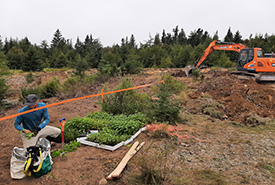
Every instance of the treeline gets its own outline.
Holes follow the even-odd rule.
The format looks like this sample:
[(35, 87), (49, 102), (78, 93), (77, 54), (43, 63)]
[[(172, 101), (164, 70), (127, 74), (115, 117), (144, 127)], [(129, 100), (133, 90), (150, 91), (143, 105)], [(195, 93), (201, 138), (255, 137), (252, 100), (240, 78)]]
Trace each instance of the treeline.
[[(260, 47), (266, 52), (270, 52), (275, 51), (275, 35), (268, 36), (268, 34), (251, 36), (249, 38), (243, 39), (240, 32), (232, 33), (231, 28), (229, 28), (227, 33), (224, 38), (220, 39), (217, 32), (212, 36), (206, 31), (200, 28), (191, 32), (188, 36), (183, 29), (179, 29), (177, 25), (170, 34), (163, 29), (162, 35), (157, 34), (146, 42), (137, 44), (134, 35), (121, 39), (121, 43), (111, 46), (103, 47), (99, 39), (92, 38), (92, 35), (87, 35), (83, 42), (78, 37), (74, 45), (70, 39), (64, 38), (59, 29), (56, 30), (50, 44), (44, 39), (40, 45), (32, 44), (27, 37), (21, 40), (15, 39), (0, 38), (0, 66), (2, 70), (6, 66), (10, 69), (20, 69), (24, 71), (40, 71), (46, 68), (61, 68), (66, 67), (75, 68), (80, 74), (89, 68), (97, 68), (103, 74), (110, 75), (138, 73), (141, 68), (156, 68), (185, 67), (186, 65), (193, 64), (206, 48), (212, 40), (219, 40), (229, 42), (242, 43), (249, 47)], [(229, 52), (221, 51), (213, 53), (207, 62), (208, 65), (224, 67), (230, 67), (235, 65), (235, 61), (236, 55)]]

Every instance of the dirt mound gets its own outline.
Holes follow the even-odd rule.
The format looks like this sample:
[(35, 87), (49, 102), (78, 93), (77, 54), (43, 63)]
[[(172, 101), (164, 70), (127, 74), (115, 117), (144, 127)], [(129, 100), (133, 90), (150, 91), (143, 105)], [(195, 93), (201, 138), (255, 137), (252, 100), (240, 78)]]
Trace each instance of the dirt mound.
[(252, 79), (248, 80), (241, 80), (227, 72), (215, 72), (211, 78), (207, 78), (203, 85), (201, 86), (200, 91), (210, 94), (213, 98), (225, 106), (225, 114), (229, 116), (230, 119), (236, 121), (244, 121), (245, 117), (249, 114), (253, 113), (258, 115), (261, 117), (268, 117), (273, 118), (275, 109), (275, 102), (273, 101), (275, 97), (274, 89), (270, 86), (263, 84), (259, 84)]

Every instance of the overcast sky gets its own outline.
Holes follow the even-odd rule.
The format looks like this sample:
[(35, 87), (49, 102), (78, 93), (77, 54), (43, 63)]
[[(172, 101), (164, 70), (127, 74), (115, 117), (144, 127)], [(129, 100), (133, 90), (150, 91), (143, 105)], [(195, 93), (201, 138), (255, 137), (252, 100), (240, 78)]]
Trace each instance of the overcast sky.
[(137, 42), (145, 43), (149, 38), (150, 34), (153, 38), (156, 33), (162, 34), (163, 29), (168, 33), (172, 33), (172, 29), (178, 25), (181, 30), (182, 27), (187, 35), (192, 31), (201, 28), (206, 31), (208, 31), (212, 37), (217, 30), (221, 41), (226, 34), (229, 27), (234, 34), (238, 29), (244, 38), (248, 38), (250, 34), (275, 34), (275, 0), (0, 0), (0, 33), (2, 39), (11, 37), (20, 39), (27, 37), (33, 43), (40, 44), (43, 39), (50, 43), (54, 33), (58, 28), (66, 39), (72, 39), (74, 44), (78, 36), (82, 42), (88, 34), (92, 34), (94, 38), (98, 38), (104, 46), (111, 46), (114, 44), (120, 44), (122, 38), (129, 37), (133, 34)]

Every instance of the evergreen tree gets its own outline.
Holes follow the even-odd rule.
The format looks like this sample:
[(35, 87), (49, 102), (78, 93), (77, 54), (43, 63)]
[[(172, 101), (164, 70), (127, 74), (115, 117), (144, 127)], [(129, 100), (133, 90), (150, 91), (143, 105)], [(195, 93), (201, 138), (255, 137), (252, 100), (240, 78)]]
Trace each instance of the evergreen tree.
[(119, 74), (119, 71), (118, 66), (120, 66), (122, 62), (122, 60), (118, 53), (113, 53), (113, 52), (109, 50), (110, 51), (104, 52), (103, 51), (103, 55), (101, 60), (98, 66), (98, 70), (101, 74), (109, 76), (114, 76)]
[(0, 50), (1, 52), (3, 48), (3, 44), (1, 34), (0, 36)]
[(126, 60), (121, 66), (121, 70), (122, 74), (136, 74), (140, 72), (142, 66), (140, 62), (139, 57), (134, 51), (135, 50), (131, 50), (131, 52), (127, 55), (127, 59)]
[(173, 65), (172, 60), (170, 56), (168, 56), (166, 57), (161, 59), (161, 62), (159, 67), (162, 68), (168, 68), (173, 67)]
[(76, 52), (79, 53), (83, 58), (85, 54), (85, 52), (83, 48), (83, 44), (80, 40), (78, 36), (77, 39), (74, 47), (75, 47)]
[(161, 43), (160, 37), (158, 33), (155, 35), (154, 41), (154, 45), (160, 45)]
[(42, 66), (43, 60), (42, 62), (41, 56), (37, 48), (33, 47), (29, 47), (28, 51), (26, 53), (25, 57), (23, 59), (22, 66), (22, 70), (25, 71), (40, 71), (44, 68)]
[(66, 41), (65, 40), (65, 39), (62, 35), (60, 30), (58, 28), (54, 34), (54, 36), (51, 42), (51, 49), (53, 49), (57, 47), (57, 48), (62, 49), (63, 49), (63, 45), (64, 46)]
[(2, 51), (0, 51), (0, 76), (7, 74), (8, 74), (8, 71), (9, 69), (7, 65), (7, 61), (6, 57)]
[(173, 44), (173, 39), (171, 33), (167, 33), (166, 42), (166, 44), (170, 45)]
[(198, 45), (203, 43), (202, 36), (203, 38), (203, 29), (200, 28), (190, 33), (188, 40), (188, 43), (192, 45), (194, 48), (194, 46), (198, 46)]
[(234, 37), (233, 39), (233, 33), (231, 31), (231, 27), (229, 27), (229, 28), (226, 35), (224, 39), (225, 42), (233, 42)]
[(207, 31), (205, 31), (201, 38), (202, 42), (203, 43), (207, 41), (207, 39), (211, 38), (210, 37)]
[(23, 57), (24, 59), (25, 54), (22, 49), (15, 46), (14, 46), (10, 49), (9, 50), (7, 54), (6, 53), (7, 59), (7, 64), (10, 69), (21, 69), (22, 65)]
[(6, 37), (3, 48), (3, 50), (5, 54), (7, 54), (9, 50), (17, 44), (17, 42), (11, 38), (10, 38), (9, 42)]
[[(52, 51), (52, 55), (50, 57), (50, 67), (55, 68), (60, 68), (68, 66), (68, 61), (66, 55), (61, 51), (56, 48)], [(74, 66), (74, 63), (71, 65)]]
[(130, 38), (129, 46), (132, 48), (136, 48), (136, 45), (134, 35), (132, 34)]
[(82, 77), (84, 77), (85, 73), (85, 72), (88, 68), (88, 64), (86, 60), (85, 59), (81, 59), (81, 57), (78, 53), (75, 58), (75, 64), (74, 66), (76, 70), (74, 73), (76, 75)]
[(68, 61), (66, 56), (63, 52), (59, 52), (61, 53), (59, 54), (56, 61), (54, 65), (55, 68), (59, 68), (66, 67), (68, 65)]
[(242, 37), (239, 31), (239, 29), (234, 35), (233, 42), (238, 43), (242, 43)]
[(213, 37), (213, 40), (219, 40), (218, 31), (216, 31)]
[(91, 51), (87, 53), (84, 58), (86, 62), (87, 62), (89, 67), (93, 68), (97, 68), (99, 63), (99, 59), (96, 54), (95, 52)]
[(162, 36), (161, 40), (162, 44), (167, 44), (166, 39), (166, 35), (165, 30), (163, 30), (162, 35)]
[(48, 58), (50, 53), (49, 48), (49, 46), (46, 40), (42, 40), (41, 45), (40, 43), (40, 48), (41, 48), (44, 54), (44, 56), (43, 54), (44, 58)]
[(173, 36), (172, 41), (173, 39), (173, 44), (177, 44), (178, 43), (178, 39), (179, 33), (178, 34), (179, 30), (177, 25), (176, 28), (173, 29), (173, 34), (174, 32)]
[(25, 53), (28, 51), (29, 47), (33, 46), (32, 45), (28, 38), (26, 36), (25, 38), (19, 41), (19, 46), (23, 51)]
[(187, 38), (185, 33), (183, 29), (182, 28), (178, 36), (178, 42), (180, 45), (184, 45), (187, 44)]

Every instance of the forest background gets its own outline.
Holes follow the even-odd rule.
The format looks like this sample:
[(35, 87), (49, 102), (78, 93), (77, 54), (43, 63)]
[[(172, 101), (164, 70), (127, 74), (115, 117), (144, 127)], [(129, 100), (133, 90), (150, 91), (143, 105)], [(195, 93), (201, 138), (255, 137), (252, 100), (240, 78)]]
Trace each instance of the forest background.
[[(200, 28), (193, 31), (188, 35), (185, 33), (184, 29), (177, 26), (169, 33), (163, 30), (161, 35), (157, 33), (154, 37), (150, 37), (145, 43), (136, 43), (134, 35), (121, 39), (121, 43), (110, 46), (103, 47), (99, 39), (93, 38), (92, 34), (86, 36), (83, 42), (78, 37), (74, 45), (71, 39), (63, 38), (61, 30), (57, 29), (54, 33), (50, 44), (44, 39), (40, 45), (32, 44), (27, 37), (20, 40), (12, 38), (9, 39), (0, 37), (0, 76), (8, 74), (12, 70), (20, 70), (30, 72), (41, 71), (46, 68), (71, 68), (76, 69), (75, 74), (82, 76), (88, 68), (96, 68), (100, 74), (107, 76), (113, 76), (129, 74), (136, 74), (140, 72), (142, 68), (181, 68), (194, 63), (213, 40), (220, 40), (226, 42), (242, 43), (248, 47), (257, 47), (261, 48), (268, 53), (275, 51), (275, 35), (261, 34), (257, 34), (253, 37), (252, 33), (249, 38), (243, 39), (239, 30), (232, 34), (231, 28), (229, 28), (224, 38), (220, 39), (217, 32), (212, 36), (206, 31)], [(237, 52), (215, 51), (205, 63), (209, 66), (223, 67), (227, 68), (236, 66)], [(4, 79), (0, 79), (0, 92), (1, 90), (0, 100), (4, 99), (5, 93), (8, 88)]]

